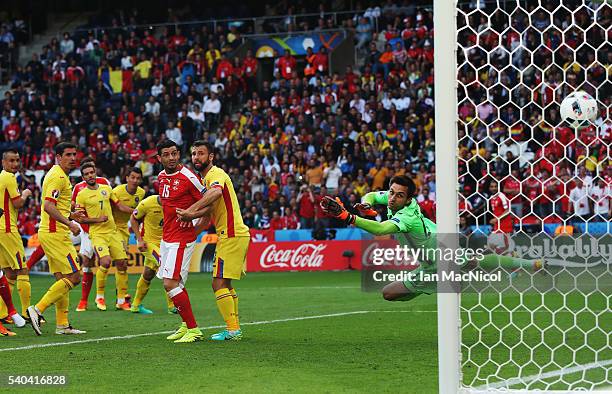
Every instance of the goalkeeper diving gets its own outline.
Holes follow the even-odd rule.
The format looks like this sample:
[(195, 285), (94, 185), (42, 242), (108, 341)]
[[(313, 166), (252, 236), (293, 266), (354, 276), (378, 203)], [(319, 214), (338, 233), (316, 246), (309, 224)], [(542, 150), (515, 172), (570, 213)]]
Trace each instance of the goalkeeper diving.
[[(407, 245), (415, 249), (437, 249), (436, 224), (423, 215), (415, 197), (416, 187), (411, 179), (404, 175), (392, 177), (388, 191), (370, 192), (363, 197), (361, 202), (354, 205), (360, 216), (349, 213), (339, 200), (328, 196), (323, 199), (320, 204), (323, 211), (327, 215), (362, 229), (374, 235), (389, 235), (393, 234), (401, 245)], [(437, 261), (419, 261), (419, 266), (409, 280), (392, 282), (383, 288), (383, 297), (389, 301), (409, 301), (421, 294), (431, 294), (436, 292), (437, 283), (417, 280), (419, 271), (423, 271), (427, 274), (437, 273)], [(512, 270), (519, 268), (524, 268), (537, 270), (543, 266), (541, 260), (529, 260), (513, 257), (494, 254), (487, 254), (479, 261), (478, 266), (485, 269), (492, 269), (503, 267)], [(386, 205), (389, 219), (381, 222), (372, 219), (378, 214), (372, 207), (376, 205)]]

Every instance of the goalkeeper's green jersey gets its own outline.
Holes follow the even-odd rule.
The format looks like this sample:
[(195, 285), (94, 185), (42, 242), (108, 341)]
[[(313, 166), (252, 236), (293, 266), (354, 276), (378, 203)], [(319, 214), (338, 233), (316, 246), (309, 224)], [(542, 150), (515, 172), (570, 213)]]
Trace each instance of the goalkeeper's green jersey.
[[(416, 249), (420, 248), (434, 250), (437, 246), (436, 235), (437, 231), (436, 224), (423, 215), (415, 198), (413, 198), (409, 204), (400, 210), (394, 213), (387, 207), (387, 213), (390, 221), (395, 224), (399, 231), (394, 235), (401, 245), (407, 245)], [(375, 192), (374, 204), (383, 205), (388, 205), (388, 191)], [(431, 268), (435, 269), (435, 261), (429, 261)]]

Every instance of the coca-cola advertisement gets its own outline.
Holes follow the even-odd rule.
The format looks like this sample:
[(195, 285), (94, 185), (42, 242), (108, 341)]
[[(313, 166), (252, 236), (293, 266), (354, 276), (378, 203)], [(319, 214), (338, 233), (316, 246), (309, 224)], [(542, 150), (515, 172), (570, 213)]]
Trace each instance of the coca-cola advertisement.
[(361, 241), (312, 241), (310, 242), (281, 242), (251, 243), (247, 257), (247, 271), (251, 272), (264, 271), (308, 271), (341, 270), (349, 269), (355, 260), (360, 259)]

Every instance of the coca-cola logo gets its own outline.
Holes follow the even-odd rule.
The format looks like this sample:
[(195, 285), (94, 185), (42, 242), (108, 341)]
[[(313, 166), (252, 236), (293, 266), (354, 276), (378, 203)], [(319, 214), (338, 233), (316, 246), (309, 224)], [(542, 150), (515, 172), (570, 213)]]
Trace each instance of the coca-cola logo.
[(311, 244), (305, 243), (293, 249), (277, 249), (277, 244), (272, 244), (265, 248), (260, 257), (260, 266), (263, 268), (273, 268), (277, 267), (282, 268), (320, 268), (323, 264), (323, 256), (321, 253), (327, 246), (323, 244)]

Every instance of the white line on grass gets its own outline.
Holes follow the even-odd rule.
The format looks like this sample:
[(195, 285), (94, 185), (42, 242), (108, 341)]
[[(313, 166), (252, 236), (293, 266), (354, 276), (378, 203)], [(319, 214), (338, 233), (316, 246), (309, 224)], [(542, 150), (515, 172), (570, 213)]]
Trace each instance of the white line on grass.
[[(68, 345), (115, 340), (129, 339), (141, 337), (160, 335), (171, 333), (175, 331), (159, 331), (161, 332), (156, 332), (118, 336), (95, 338), (63, 342), (30, 345), (12, 348), (0, 349), (1, 352), (25, 350)], [(345, 312), (329, 314), (297, 317), (271, 320), (260, 321), (241, 323), (241, 325), (260, 325), (284, 322), (298, 321), (334, 317), (352, 315), (374, 313), (379, 311), (353, 311), (351, 312)], [(216, 325), (214, 326), (202, 327), (202, 330), (226, 327), (223, 325)]]
[(531, 375), (526, 377), (521, 377), (513, 378), (474, 388), (474, 390), (480, 390), (493, 389), (508, 388), (520, 384), (524, 384), (526, 385), (534, 381), (542, 381), (546, 379), (585, 371), (596, 368), (602, 368), (612, 364), (612, 359), (603, 361), (594, 362), (587, 364), (574, 366), (569, 368), (563, 368), (559, 370), (547, 372), (540, 374)]

